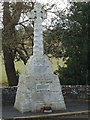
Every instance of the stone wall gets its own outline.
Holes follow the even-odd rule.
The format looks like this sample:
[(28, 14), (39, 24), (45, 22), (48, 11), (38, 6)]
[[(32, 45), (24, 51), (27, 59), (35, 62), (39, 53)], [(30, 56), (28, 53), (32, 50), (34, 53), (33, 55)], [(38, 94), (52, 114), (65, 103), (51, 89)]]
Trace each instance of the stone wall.
[(15, 101), (16, 91), (17, 91), (17, 87), (3, 87), (2, 90), (2, 105), (13, 105)]
[[(81, 100), (89, 100), (90, 98), (90, 86), (78, 85), (72, 85), (74, 86), (68, 85), (63, 86), (65, 85), (62, 86), (63, 95), (65, 99), (65, 100), (70, 99), (74, 99), (78, 100), (76, 99)], [(2, 88), (0, 88), (1, 89), (2, 89), (2, 104), (5, 105), (13, 105), (15, 100), (16, 90), (17, 92), (17, 87), (4, 87)]]
[(65, 85), (65, 87), (63, 84), (62, 88), (63, 94), (65, 99), (76, 99), (89, 100), (90, 96), (90, 86), (80, 85), (71, 85), (73, 86), (69, 85)]

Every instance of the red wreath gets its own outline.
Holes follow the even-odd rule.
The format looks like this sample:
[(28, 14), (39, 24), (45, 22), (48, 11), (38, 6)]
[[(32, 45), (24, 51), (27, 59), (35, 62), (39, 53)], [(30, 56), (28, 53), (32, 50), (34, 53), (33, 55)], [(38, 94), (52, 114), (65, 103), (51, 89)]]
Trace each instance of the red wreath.
[(40, 112), (44, 112), (46, 110), (52, 110), (51, 106), (46, 106), (42, 107), (39, 111)]

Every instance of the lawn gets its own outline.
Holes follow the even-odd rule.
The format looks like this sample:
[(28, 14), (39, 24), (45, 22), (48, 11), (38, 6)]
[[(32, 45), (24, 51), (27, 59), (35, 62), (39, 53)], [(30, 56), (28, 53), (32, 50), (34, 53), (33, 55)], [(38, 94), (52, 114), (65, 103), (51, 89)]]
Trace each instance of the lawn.
[[(7, 77), (5, 72), (5, 68), (3, 60), (0, 58), (0, 67), (1, 65), (0, 70), (0, 84), (7, 86), (8, 85), (7, 81)], [(50, 58), (51, 64), (54, 72), (57, 68), (58, 70), (58, 65), (64, 66), (64, 64), (62, 59)], [(17, 71), (18, 69), (18, 71), (21, 75), (23, 72), (24, 74), (25, 66), (22, 61), (17, 61), (19, 62), (15, 62), (15, 67)]]

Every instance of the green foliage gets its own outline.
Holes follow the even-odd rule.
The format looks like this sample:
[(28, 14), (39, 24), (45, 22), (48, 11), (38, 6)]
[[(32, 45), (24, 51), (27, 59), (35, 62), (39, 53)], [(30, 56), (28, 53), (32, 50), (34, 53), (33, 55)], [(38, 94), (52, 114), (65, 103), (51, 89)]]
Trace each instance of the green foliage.
[(64, 34), (63, 37), (63, 39), (61, 39), (62, 45), (63, 50), (62, 55), (64, 57), (65, 63), (67, 66), (68, 67), (62, 67), (62, 69), (59, 65), (59, 69), (56, 72), (57, 75), (58, 73), (61, 80), (61, 84), (81, 84), (85, 85), (86, 84), (90, 84), (90, 81), (88, 81), (88, 40), (89, 42), (88, 33), (88, 21), (90, 14), (90, 2), (86, 3), (84, 2), (80, 3), (82, 2), (78, 3), (73, 3), (73, 4), (70, 9), (71, 13), (67, 15), (68, 23), (67, 29), (62, 30)]
[[(55, 28), (55, 29), (47, 31), (46, 35), (45, 44), (44, 43), (45, 47), (45, 54), (50, 54), (54, 57), (58, 58), (61, 57), (61, 53), (60, 40), (62, 37), (62, 32), (61, 28)], [(61, 34), (60, 32), (61, 30)]]

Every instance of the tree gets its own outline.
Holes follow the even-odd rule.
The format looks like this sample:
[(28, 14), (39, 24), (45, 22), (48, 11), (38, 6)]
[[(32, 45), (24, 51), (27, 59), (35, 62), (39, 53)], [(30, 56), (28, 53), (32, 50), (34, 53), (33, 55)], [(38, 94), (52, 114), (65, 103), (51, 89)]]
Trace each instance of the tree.
[(64, 8), (63, 10), (59, 11), (61, 10), (58, 11), (58, 10), (54, 13), (56, 17), (54, 18), (52, 18), (51, 23), (51, 24), (48, 29), (44, 32), (44, 42), (45, 50), (45, 54), (51, 54), (53, 57), (60, 58), (62, 57), (62, 54), (63, 50), (61, 41), (62, 41), (64, 34), (64, 28), (66, 23), (65, 18), (66, 18), (65, 13), (66, 12)]
[(64, 32), (64, 36), (63, 39), (62, 44), (65, 50), (64, 57), (65, 55), (64, 59), (65, 58), (69, 57), (68, 58), (66, 61), (67, 68), (60, 68), (59, 66), (59, 76), (60, 76), (62, 80), (62, 84), (64, 81), (64, 84), (88, 84), (88, 39), (89, 41), (88, 34), (88, 15), (90, 15), (90, 10), (89, 8), (90, 2), (86, 3), (75, 3), (72, 5), (70, 11), (71, 9), (72, 14), (70, 15), (68, 15), (68, 19), (70, 22), (69, 21), (70, 27)]
[[(15, 85), (17, 85), (17, 78), (15, 69), (14, 64), (15, 51), (11, 49), (10, 45), (11, 46), (14, 42), (15, 38), (15, 26), (19, 20), (21, 14), (22, 6), (22, 2), (19, 3), (19, 1), (14, 7), (13, 14), (11, 17), (11, 13), (9, 7), (10, 6), (9, 2), (4, 2), (3, 15), (3, 26), (4, 24), (2, 39), (3, 44), (2, 46), (4, 57), (5, 68), (8, 80), (8, 82), (10, 86)], [(18, 8), (18, 14), (16, 11)]]
[[(16, 28), (15, 29), (16, 25), (18, 25), (19, 20), (22, 12), (24, 13), (28, 11), (26, 10), (31, 10), (33, 7), (33, 3), (31, 2), (30, 6), (28, 2), (28, 5), (27, 3), (19, 2), (14, 3), (13, 1), (13, 3), (7, 2), (3, 2), (3, 24), (4, 28), (3, 26), (2, 39), (2, 44), (3, 42), (2, 46), (4, 57), (5, 68), (8, 80), (9, 86), (13, 86), (17, 85), (18, 81), (18, 77), (15, 69), (14, 62), (17, 51), (20, 57), (24, 62), (26, 65), (26, 60), (27, 62), (25, 55), (24, 57), (23, 50), (25, 54), (27, 54), (26, 49), (25, 51), (24, 44), (22, 42), (18, 41), (17, 40), (16, 33), (17, 35)], [(23, 49), (20, 49), (21, 48)]]
[[(26, 64), (28, 58), (30, 53), (31, 55), (30, 46), (32, 50), (32, 48), (30, 45), (28, 48), (27, 42), (31, 45), (33, 46), (33, 27), (33, 23), (29, 18), (26, 20), (23, 19), (27, 16), (27, 12), (29, 12), (33, 9), (34, 5), (35, 2), (29, 1), (25, 2), (15, 2), (17, 3), (11, 2), (4, 2), (3, 5), (4, 6), (3, 9), (3, 31), (2, 35), (3, 47), (4, 60), (5, 64), (5, 68), (8, 80), (9, 86), (12, 86), (17, 85), (18, 81), (18, 79), (17, 72), (16, 72), (14, 63), (15, 59), (19, 60), (23, 60), (24, 64)], [(24, 15), (22, 19), (24, 20), (21, 22), (19, 22), (19, 18), (20, 19), (22, 15)], [(49, 6), (49, 8), (47, 4), (47, 6), (46, 8), (50, 10), (53, 5)], [(20, 29), (17, 30), (16, 27), (18, 25), (19, 25), (21, 29), (22, 26), (22, 30)], [(29, 55), (27, 50), (29, 47)], [(25, 25), (28, 24), (27, 26)], [(45, 7), (44, 5), (43, 7)], [(29, 41), (30, 39), (30, 43)], [(31, 26), (28, 26), (29, 25)]]
[[(90, 8), (90, 2), (84, 3), (86, 2), (76, 2), (78, 3), (73, 3), (70, 8), (69, 13), (63, 16), (60, 16), (60, 21), (61, 22), (57, 21), (55, 26), (48, 35), (50, 39), (52, 35), (53, 36), (51, 41), (54, 46), (57, 40), (57, 45), (56, 49), (53, 50), (58, 54), (55, 55), (56, 57), (60, 55), (58, 53), (61, 53), (61, 57), (62, 56), (65, 63), (67, 67), (65, 67), (61, 68), (60, 65), (58, 71), (54, 72), (60, 75), (59, 76), (61, 80), (61, 84), (88, 84), (88, 40), (89, 42), (88, 33), (88, 25), (89, 27), (88, 20), (90, 15), (90, 11), (89, 6)], [(59, 52), (57, 52), (55, 50), (59, 50)], [(50, 42), (49, 44), (51, 45)], [(53, 40), (54, 38), (54, 42)], [(62, 44), (59, 44), (60, 43)]]

